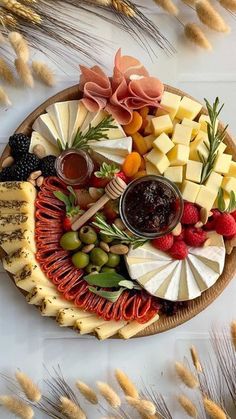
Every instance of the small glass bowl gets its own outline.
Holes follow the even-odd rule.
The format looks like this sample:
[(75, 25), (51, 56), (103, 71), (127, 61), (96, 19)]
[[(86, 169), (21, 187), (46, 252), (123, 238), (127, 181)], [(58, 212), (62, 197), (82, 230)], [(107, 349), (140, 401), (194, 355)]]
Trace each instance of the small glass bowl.
[[(169, 233), (175, 228), (180, 221), (183, 211), (183, 199), (181, 194), (179, 190), (175, 184), (166, 178), (160, 176), (150, 175), (137, 179), (133, 180), (127, 187), (120, 200), (119, 207), (120, 216), (122, 220), (125, 225), (131, 232), (137, 236), (149, 239), (152, 239), (160, 237)], [(169, 225), (164, 230), (149, 232), (151, 231), (143, 232), (145, 231), (140, 231), (136, 228), (130, 222), (127, 218), (125, 208), (127, 202), (126, 201), (129, 192), (139, 184), (147, 181), (157, 181), (158, 183), (162, 183), (166, 187), (170, 189), (175, 196), (176, 200), (178, 200), (178, 206), (174, 217)]]
[[(55, 165), (56, 171), (59, 178), (67, 184), (70, 185), (77, 186), (75, 185), (81, 186), (86, 185), (88, 182), (93, 172), (94, 168), (94, 164), (92, 159), (88, 153), (82, 150), (73, 149), (69, 149), (62, 152), (56, 160)], [(63, 170), (66, 158), (68, 162), (71, 156), (71, 163), (73, 163), (73, 155), (75, 158), (79, 156), (83, 161), (84, 167), (84, 174), (76, 178), (72, 177), (71, 178), (65, 175), (64, 170)]]

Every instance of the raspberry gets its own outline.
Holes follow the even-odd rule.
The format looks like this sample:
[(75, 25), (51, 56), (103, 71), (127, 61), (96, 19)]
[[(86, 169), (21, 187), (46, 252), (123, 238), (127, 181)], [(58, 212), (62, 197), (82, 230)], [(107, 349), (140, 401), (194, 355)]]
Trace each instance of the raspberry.
[(152, 245), (156, 248), (160, 250), (165, 251), (169, 250), (172, 246), (174, 242), (174, 238), (172, 234), (166, 234), (166, 235), (156, 239), (152, 240)]
[(187, 246), (184, 241), (180, 241), (182, 240), (178, 241), (175, 241), (173, 245), (169, 251), (169, 254), (175, 259), (182, 260), (186, 258), (188, 254), (188, 250)]
[(189, 246), (198, 247), (202, 246), (205, 241), (207, 237), (207, 235), (205, 231), (200, 228), (192, 227), (188, 227), (185, 231), (185, 241)]
[(215, 229), (217, 233), (227, 237), (228, 236), (234, 236), (236, 233), (236, 222), (234, 218), (231, 214), (227, 213), (222, 213), (218, 218), (217, 216), (216, 222)]
[(181, 235), (175, 236), (174, 237), (174, 241), (181, 241), (179, 240), (184, 241), (185, 230), (182, 225), (182, 230), (180, 234)]
[(197, 223), (198, 222), (200, 218), (198, 208), (193, 204), (189, 202), (184, 202), (184, 206), (183, 213), (181, 220), (181, 223), (184, 224), (188, 224), (192, 225)]
[(211, 210), (212, 214), (208, 219), (207, 223), (205, 224), (203, 228), (208, 231), (213, 230), (215, 230), (216, 221), (217, 217), (221, 215), (220, 211), (216, 209), (213, 209)]
[(232, 213), (231, 211), (231, 214), (235, 220), (236, 222), (236, 211), (235, 209)]

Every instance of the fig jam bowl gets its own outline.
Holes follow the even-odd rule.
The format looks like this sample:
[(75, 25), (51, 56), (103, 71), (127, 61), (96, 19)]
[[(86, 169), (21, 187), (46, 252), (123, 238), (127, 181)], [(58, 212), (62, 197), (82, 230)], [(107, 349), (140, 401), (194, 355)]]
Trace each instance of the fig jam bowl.
[(129, 230), (136, 235), (142, 237), (149, 239), (160, 237), (171, 232), (177, 225), (181, 218), (183, 210), (183, 199), (179, 190), (174, 183), (161, 176), (150, 175), (135, 180), (130, 183), (126, 189), (120, 200), (120, 215), (124, 223)]

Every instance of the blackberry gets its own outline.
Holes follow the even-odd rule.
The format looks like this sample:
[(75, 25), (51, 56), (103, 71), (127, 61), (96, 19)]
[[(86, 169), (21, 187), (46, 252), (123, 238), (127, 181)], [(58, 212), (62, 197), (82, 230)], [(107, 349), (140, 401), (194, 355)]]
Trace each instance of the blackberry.
[(10, 181), (14, 180), (12, 167), (13, 167), (12, 165), (11, 167), (7, 167), (3, 168), (1, 172), (0, 173), (0, 180), (1, 182)]
[(14, 180), (23, 181), (27, 180), (28, 178), (31, 173), (40, 169), (40, 162), (39, 158), (35, 155), (30, 153), (26, 153), (22, 155), (21, 159), (18, 160), (14, 166), (12, 166), (13, 176)]
[(56, 158), (55, 156), (50, 155), (45, 157), (39, 162), (41, 162), (41, 166), (40, 169), (42, 172), (42, 176), (47, 177), (52, 176), (56, 176), (55, 162)]
[(22, 133), (12, 135), (9, 139), (9, 145), (11, 149), (11, 155), (17, 160), (22, 157), (22, 155), (28, 152), (29, 151), (30, 143), (30, 138), (26, 135)]

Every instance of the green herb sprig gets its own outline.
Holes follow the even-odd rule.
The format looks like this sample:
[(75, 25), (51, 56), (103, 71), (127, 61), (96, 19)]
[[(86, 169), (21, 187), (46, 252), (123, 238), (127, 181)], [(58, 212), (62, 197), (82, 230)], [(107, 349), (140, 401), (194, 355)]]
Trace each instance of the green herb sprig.
[(96, 216), (95, 220), (92, 224), (99, 229), (101, 233), (110, 237), (114, 240), (118, 240), (121, 243), (126, 244), (130, 244), (134, 249), (144, 245), (148, 240), (140, 237), (134, 236), (130, 236), (125, 232), (119, 229), (115, 224), (109, 225), (104, 219), (99, 216)]
[(226, 205), (223, 194), (223, 190), (224, 189), (220, 188), (218, 194), (217, 200), (218, 208), (221, 212), (227, 212), (229, 213), (235, 210), (236, 208), (236, 196), (234, 191), (232, 190), (230, 193), (230, 200), (228, 206), (226, 206)]
[(66, 210), (66, 215), (72, 217), (78, 214), (82, 214), (85, 212), (79, 208), (81, 207), (77, 205), (76, 206), (77, 196), (74, 190), (71, 186), (67, 186), (67, 189), (69, 193), (68, 195), (60, 191), (54, 191), (53, 193), (55, 197), (65, 204)]
[(222, 141), (224, 140), (226, 131), (228, 127), (228, 124), (221, 132), (217, 127), (217, 119), (223, 108), (224, 104), (220, 106), (219, 98), (217, 97), (212, 106), (207, 99), (204, 99), (207, 107), (210, 122), (207, 122), (207, 130), (209, 143), (205, 142), (204, 143), (208, 150), (208, 157), (206, 158), (201, 154), (199, 153), (200, 160), (203, 164), (203, 167), (201, 175), (201, 184), (205, 183), (212, 171), (214, 166), (215, 160), (217, 156), (218, 152), (218, 148)]
[(119, 127), (118, 126), (114, 124), (114, 120), (112, 116), (110, 115), (109, 115), (103, 119), (102, 120), (98, 125), (93, 127), (90, 123), (88, 130), (83, 134), (81, 130), (78, 130), (78, 131), (72, 145), (72, 148), (87, 150), (89, 147), (88, 142), (91, 141), (98, 141), (101, 139), (108, 139), (107, 131), (110, 129), (116, 129)]

